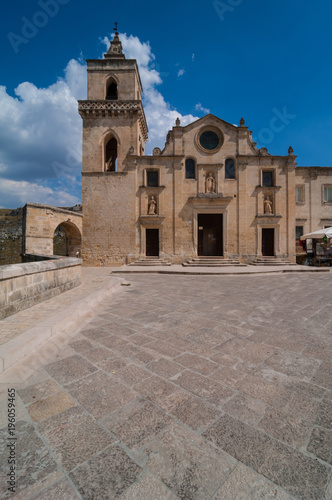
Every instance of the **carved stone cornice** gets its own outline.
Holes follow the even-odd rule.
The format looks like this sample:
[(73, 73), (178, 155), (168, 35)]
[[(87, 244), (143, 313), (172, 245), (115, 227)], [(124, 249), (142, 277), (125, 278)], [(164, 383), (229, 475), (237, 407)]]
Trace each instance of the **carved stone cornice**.
[(275, 192), (280, 190), (281, 188), (281, 186), (265, 186), (257, 185), (255, 189), (258, 190), (260, 190), (264, 192)]
[(248, 161), (238, 161), (238, 167), (240, 171), (244, 171), (247, 167), (249, 163)]
[(264, 223), (269, 224), (267, 223), (277, 224), (279, 223), (282, 216), (278, 214), (257, 214), (255, 218), (260, 223)]
[(163, 215), (141, 215), (139, 218), (139, 222), (144, 226), (152, 226), (150, 225), (160, 226), (163, 222), (165, 220), (165, 216)]
[(101, 176), (99, 177), (108, 176), (119, 177), (123, 176), (128, 175), (128, 172), (126, 171), (116, 171), (118, 172), (112, 171), (88, 171), (84, 172), (83, 170), (82, 175), (83, 176)]
[(153, 187), (149, 186), (145, 186), (141, 185), (142, 186), (139, 186), (140, 191), (145, 191), (150, 192), (157, 191), (158, 193), (164, 190), (165, 188), (165, 186), (157, 186)]
[(131, 115), (138, 114), (145, 141), (148, 139), (148, 129), (142, 102), (139, 100), (113, 100), (115, 101), (107, 100), (78, 100), (78, 110), (81, 117), (84, 118), (109, 117), (123, 115)]
[(202, 193), (195, 197), (190, 197), (188, 198), (188, 202), (192, 204), (193, 206), (198, 208), (206, 206), (211, 208), (211, 205), (218, 207), (226, 207), (233, 199), (233, 197), (225, 197), (220, 194), (204, 194)]

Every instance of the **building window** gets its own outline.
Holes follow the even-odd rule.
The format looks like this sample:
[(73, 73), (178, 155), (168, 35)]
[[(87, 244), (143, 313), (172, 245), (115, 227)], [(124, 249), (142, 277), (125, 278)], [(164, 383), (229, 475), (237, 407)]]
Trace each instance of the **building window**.
[(187, 158), (185, 162), (185, 178), (188, 179), (195, 179), (195, 160), (190, 158)]
[(196, 144), (200, 149), (207, 153), (214, 153), (223, 145), (224, 139), (223, 133), (217, 127), (205, 127), (199, 131), (195, 138)]
[(116, 139), (112, 137), (113, 138), (110, 138), (106, 145), (105, 152), (105, 171), (116, 171), (117, 169), (117, 143)]
[(324, 186), (324, 202), (327, 203), (332, 203), (332, 186)]
[(304, 190), (303, 186), (297, 186), (295, 192), (296, 202), (299, 203), (304, 203)]
[(159, 183), (159, 178), (158, 180), (159, 174), (158, 176), (158, 171), (147, 171), (147, 187), (158, 187)]
[(298, 241), (299, 240), (302, 235), (303, 237), (304, 232), (303, 231), (303, 226), (296, 226), (296, 241)]
[(228, 179), (235, 179), (235, 163), (233, 159), (226, 159), (225, 166), (225, 178)]
[(118, 91), (117, 84), (113, 81), (108, 85), (107, 89), (106, 98), (108, 100), (117, 100), (118, 98)]
[(199, 140), (201, 145), (204, 149), (210, 150), (214, 150), (219, 146), (220, 140), (218, 135), (213, 131), (208, 130), (202, 133)]
[(273, 171), (262, 171), (262, 186), (265, 187), (270, 187), (274, 186), (273, 173)]

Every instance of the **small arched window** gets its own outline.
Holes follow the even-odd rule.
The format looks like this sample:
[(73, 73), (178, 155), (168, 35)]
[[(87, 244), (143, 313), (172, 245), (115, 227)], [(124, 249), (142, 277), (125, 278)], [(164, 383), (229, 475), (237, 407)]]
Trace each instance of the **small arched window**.
[(188, 179), (195, 179), (195, 160), (191, 158), (187, 158), (185, 162), (185, 178)]
[(228, 179), (235, 179), (235, 164), (234, 160), (229, 158), (230, 159), (226, 159), (225, 166), (225, 178)]
[(111, 81), (108, 85), (107, 89), (106, 98), (108, 100), (117, 100), (118, 98), (118, 89), (117, 84), (113, 81)]
[(105, 152), (105, 171), (116, 171), (117, 169), (117, 143), (116, 139), (113, 137), (108, 140), (108, 141), (106, 145)]

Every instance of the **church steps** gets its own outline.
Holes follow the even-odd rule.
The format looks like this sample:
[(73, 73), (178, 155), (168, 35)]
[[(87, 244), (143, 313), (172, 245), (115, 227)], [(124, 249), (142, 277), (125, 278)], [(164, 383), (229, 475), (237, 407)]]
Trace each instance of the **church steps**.
[(131, 266), (170, 266), (171, 264), (170, 262), (165, 259), (157, 257), (147, 257), (145, 258), (141, 258), (129, 264)]
[(272, 256), (270, 257), (266, 256), (268, 257), (258, 257), (251, 262), (251, 265), (258, 266), (277, 266), (294, 265), (294, 263), (288, 261), (284, 258), (280, 258)]
[(234, 259), (229, 259), (214, 257), (200, 257), (198, 258), (193, 258), (182, 264), (185, 267), (229, 267), (231, 266), (244, 267), (247, 265), (239, 262), (241, 261)]

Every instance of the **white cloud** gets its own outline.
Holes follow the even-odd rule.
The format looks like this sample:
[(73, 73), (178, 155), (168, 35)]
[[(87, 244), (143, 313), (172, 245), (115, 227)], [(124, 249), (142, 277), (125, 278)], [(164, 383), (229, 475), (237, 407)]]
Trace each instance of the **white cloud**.
[[(15, 97), (9, 95), (4, 86), (0, 86), (0, 174), (6, 178), (1, 178), (1, 205), (7, 199), (7, 206), (13, 207), (24, 204), (27, 200), (48, 203), (71, 205), (69, 200), (78, 201), (81, 167), (81, 119), (77, 110), (77, 99), (83, 99), (86, 95), (86, 66), (77, 60), (70, 60), (65, 69), (63, 78), (58, 78), (55, 83), (46, 88), (38, 88), (31, 82), (22, 82), (15, 90)], [(79, 151), (75, 158), (71, 151)], [(60, 169), (53, 166), (62, 165)], [(8, 191), (3, 188), (6, 184)]]
[(177, 74), (178, 77), (180, 77), (184, 75), (185, 74), (185, 70), (184, 69), (180, 69)]
[(195, 106), (195, 108), (197, 111), (201, 111), (205, 114), (209, 114), (210, 112), (210, 110), (204, 107), (203, 107), (201, 103), (197, 103)]
[(3, 206), (12, 206), (10, 207), (22, 206), (28, 202), (43, 203), (58, 206), (72, 206), (80, 202), (79, 198), (61, 189), (55, 189), (35, 183), (24, 181), (17, 181), (5, 179), (1, 179), (0, 188), (0, 198)]
[[(155, 56), (152, 52), (149, 42), (141, 42), (138, 37), (121, 34), (119, 36), (122, 43), (124, 52), (127, 58), (136, 59), (139, 67), (143, 88), (143, 98), (144, 108), (149, 129), (149, 139), (146, 148), (146, 154), (151, 154), (153, 148), (157, 146), (163, 148), (167, 133), (175, 124), (175, 120), (179, 117), (181, 121), (181, 125), (186, 125), (199, 118), (189, 114), (184, 116), (176, 110), (172, 108), (170, 104), (165, 102), (164, 98), (160, 92), (156, 88), (162, 81), (160, 73), (154, 69), (153, 65), (155, 60)], [(110, 40), (106, 37), (102, 40), (108, 49)]]
[[(56, 175), (52, 166), (52, 162), (64, 163), (68, 150), (79, 147), (81, 150), (81, 119), (77, 111), (77, 98), (83, 98), (85, 94), (86, 78), (86, 68), (79, 62), (71, 59), (65, 69), (65, 76), (47, 88), (38, 88), (30, 82), (23, 82), (15, 90), (16, 98), (8, 95), (4, 86), (0, 86), (0, 164), (6, 168), (6, 178), (17, 180), (55, 179)], [(76, 169), (73, 170), (73, 175), (80, 175), (80, 162), (77, 162)]]
[(193, 52), (192, 57), (192, 61), (193, 63), (195, 59), (195, 55)]
[[(0, 85), (0, 176), (0, 205), (14, 208), (29, 201), (68, 206), (79, 201), (81, 165), (81, 138), (82, 122), (77, 110), (77, 99), (86, 99), (86, 67), (81, 59), (72, 59), (68, 63), (61, 78), (47, 88), (39, 88), (30, 82), (22, 82), (15, 90), (15, 96), (8, 95), (5, 87)], [(149, 129), (149, 139), (146, 149), (148, 155), (155, 146), (163, 147), (167, 132), (174, 126), (177, 116), (181, 121), (181, 125), (186, 125), (198, 118), (190, 114), (183, 115), (166, 102), (162, 94), (157, 88), (162, 82), (161, 74), (154, 67), (155, 57), (148, 42), (141, 42), (136, 36), (120, 34), (126, 58), (137, 59), (144, 92), (144, 107)], [(101, 40), (109, 47), (108, 38)]]

